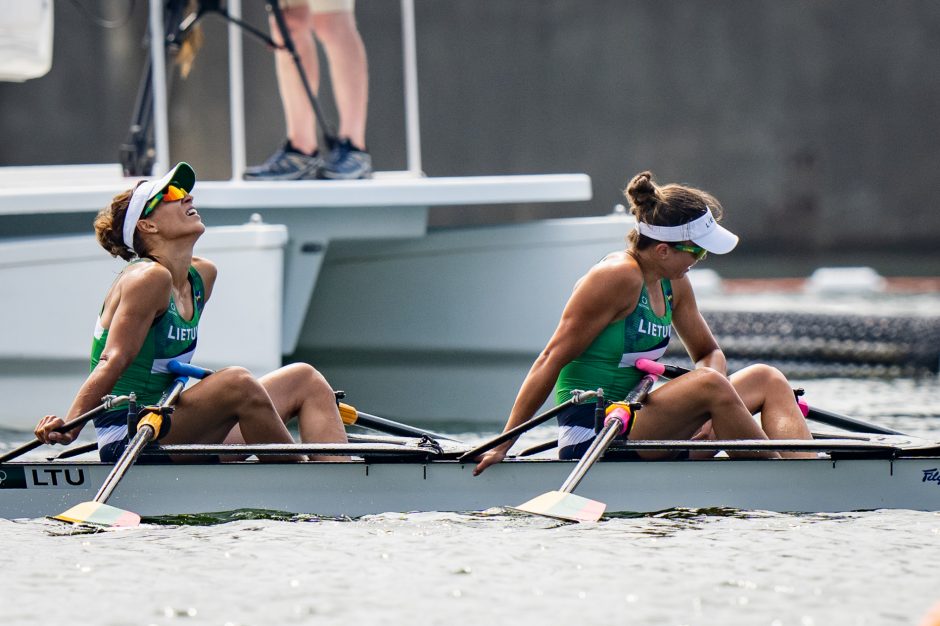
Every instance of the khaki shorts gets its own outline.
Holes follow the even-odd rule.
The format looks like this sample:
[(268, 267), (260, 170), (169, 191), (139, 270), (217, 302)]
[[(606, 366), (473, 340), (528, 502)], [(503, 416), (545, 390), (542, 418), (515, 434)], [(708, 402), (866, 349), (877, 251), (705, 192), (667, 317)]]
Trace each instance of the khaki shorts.
[(308, 5), (312, 13), (354, 12), (355, 4), (355, 0), (280, 0), (280, 5), (284, 8), (293, 8)]

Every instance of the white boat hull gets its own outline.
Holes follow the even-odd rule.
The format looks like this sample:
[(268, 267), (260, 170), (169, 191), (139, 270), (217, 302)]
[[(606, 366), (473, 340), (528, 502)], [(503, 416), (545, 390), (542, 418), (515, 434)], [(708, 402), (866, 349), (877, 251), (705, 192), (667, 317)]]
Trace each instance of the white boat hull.
[[(263, 464), (252, 462), (209, 465), (144, 465), (132, 467), (107, 503), (146, 516), (219, 512), (243, 509), (257, 509), (329, 516), (358, 516), (388, 512), (427, 511), (480, 511), (496, 507), (517, 505), (541, 493), (559, 488), (575, 463), (551, 460), (508, 460), (474, 479), (471, 465), (453, 461), (418, 462)], [(709, 460), (654, 462), (632, 461), (605, 461), (594, 466), (576, 491), (579, 495), (607, 503), (607, 512), (648, 512), (677, 508), (729, 507), (734, 509), (810, 512), (892, 509), (940, 510), (940, 457), (881, 459), (742, 460), (722, 458)], [(55, 515), (78, 503), (91, 500), (112, 467), (94, 462), (10, 463), (0, 466), (0, 517), (11, 519)]]

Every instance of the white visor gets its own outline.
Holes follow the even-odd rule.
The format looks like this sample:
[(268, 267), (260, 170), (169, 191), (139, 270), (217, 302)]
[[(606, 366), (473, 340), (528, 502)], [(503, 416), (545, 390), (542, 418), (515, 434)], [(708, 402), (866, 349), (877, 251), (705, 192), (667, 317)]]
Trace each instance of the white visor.
[(711, 253), (718, 254), (724, 254), (732, 251), (739, 241), (739, 237), (718, 224), (710, 210), (706, 205), (706, 212), (699, 217), (687, 223), (676, 226), (666, 226), (652, 225), (637, 220), (636, 229), (639, 233), (657, 241), (672, 242), (691, 241)]
[(159, 180), (145, 182), (136, 187), (133, 193), (125, 215), (122, 232), (125, 245), (131, 250), (135, 251), (133, 243), (136, 226), (147, 203), (167, 186), (174, 181), (188, 193), (192, 191), (195, 181), (195, 174), (191, 166), (184, 162), (180, 162)]

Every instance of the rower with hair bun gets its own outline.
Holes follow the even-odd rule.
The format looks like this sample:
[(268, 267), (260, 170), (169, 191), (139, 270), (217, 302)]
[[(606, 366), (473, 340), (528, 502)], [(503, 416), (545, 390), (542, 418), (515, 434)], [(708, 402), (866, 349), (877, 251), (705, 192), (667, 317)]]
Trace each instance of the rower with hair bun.
[[(173, 360), (189, 364), (196, 348), (200, 318), (215, 284), (217, 269), (210, 260), (193, 256), (194, 246), (205, 229), (191, 193), (197, 179), (191, 166), (181, 162), (159, 180), (145, 181), (118, 195), (96, 217), (94, 225), (98, 241), (111, 255), (129, 261), (108, 291), (97, 319), (91, 353), (91, 371), (67, 412), (69, 419), (87, 412), (107, 394), (126, 395), (135, 392), (139, 406), (156, 404), (175, 377), (168, 367)], [(309, 364), (294, 363), (257, 379), (246, 369), (238, 367), (223, 368), (184, 392), (177, 402), (168, 433), (160, 441), (165, 444), (200, 443), (294, 443), (285, 422), (297, 416), (301, 441), (312, 443), (347, 443), (333, 390), (322, 375)], [(111, 463), (120, 458), (128, 443), (127, 409), (121, 406), (94, 418), (100, 460)], [(65, 423), (54, 415), (46, 415), (35, 428), (36, 438), (45, 443), (70, 443), (79, 434), (80, 426), (62, 433), (54, 431)], [(303, 455), (263, 456), (262, 461), (304, 460)], [(323, 457), (342, 461), (346, 457)]]
[[(518, 393), (504, 432), (525, 423), (544, 402), (554, 387), (556, 405), (568, 401), (573, 391), (603, 389), (606, 400), (621, 400), (645, 374), (634, 366), (638, 359), (656, 360), (664, 355), (674, 327), (697, 369), (662, 385), (649, 394), (628, 435), (630, 440), (704, 439), (812, 439), (810, 432), (786, 377), (775, 368), (758, 363), (728, 376), (726, 359), (698, 308), (687, 272), (708, 254), (727, 254), (737, 245), (738, 237), (719, 224), (723, 207), (710, 193), (680, 184), (657, 185), (649, 171), (636, 174), (624, 191), (637, 224), (628, 237), (628, 249), (609, 254), (576, 283), (555, 332), (530, 369)], [(559, 414), (559, 457), (565, 460), (583, 457), (595, 437), (594, 404), (576, 404)], [(504, 459), (515, 440), (510, 440), (479, 457), (475, 475)], [(814, 452), (730, 452), (734, 456), (779, 457), (814, 457)], [(635, 452), (644, 459), (672, 458), (678, 451), (645, 450)], [(752, 416), (760, 412), (760, 424)]]

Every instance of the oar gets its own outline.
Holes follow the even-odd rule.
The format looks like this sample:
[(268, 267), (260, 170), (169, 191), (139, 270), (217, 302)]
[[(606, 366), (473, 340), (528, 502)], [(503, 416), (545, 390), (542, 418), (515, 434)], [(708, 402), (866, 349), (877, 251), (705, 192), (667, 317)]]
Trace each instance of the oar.
[(68, 448), (48, 460), (63, 460), (84, 454), (90, 452), (96, 451), (98, 447), (97, 441), (93, 441), (82, 445)]
[(552, 449), (558, 446), (558, 439), (552, 439), (528, 448), (517, 454), (517, 456), (522, 457), (529, 456)]
[(140, 419), (136, 432), (92, 501), (81, 503), (54, 517), (54, 519), (75, 523), (109, 526), (137, 526), (140, 522), (140, 515), (108, 505), (106, 502), (130, 468), (137, 460), (145, 446), (155, 439), (161, 430), (163, 423), (162, 409), (173, 406), (177, 401), (185, 386), (189, 376), (202, 377), (208, 375), (211, 371), (175, 361), (168, 363), (168, 371), (178, 376), (159, 404), (155, 408)]
[[(797, 402), (806, 418), (821, 423), (841, 428), (848, 431), (871, 434), (902, 435), (907, 434), (889, 428), (880, 426), (844, 415), (809, 406), (803, 399), (798, 397)], [(680, 366), (650, 362), (653, 370), (647, 370), (662, 376), (672, 378), (687, 373), (692, 370)], [(802, 394), (802, 390), (795, 391), (798, 396)]]
[[(55, 432), (63, 433), (73, 429), (86, 423), (101, 414), (109, 410), (115, 406), (128, 401), (128, 396), (110, 396), (104, 396), (102, 404), (81, 415), (76, 417), (55, 429)], [(41, 446), (44, 442), (35, 437), (33, 440), (14, 449), (0, 456), (0, 463), (4, 463)]]
[[(593, 465), (599, 460), (617, 436), (628, 432), (634, 415), (656, 381), (658, 375), (648, 372), (636, 385), (622, 402), (615, 403), (610, 406), (603, 427), (588, 450), (570, 474), (559, 490), (547, 492), (514, 508), (518, 510), (539, 515), (573, 521), (597, 521), (606, 509), (606, 504), (577, 495), (573, 492)], [(637, 368), (646, 372), (638, 361)]]
[(809, 406), (804, 400), (798, 398), (798, 403), (803, 411), (806, 418), (820, 423), (838, 427), (851, 432), (855, 432), (871, 434), (902, 435), (907, 435), (905, 433), (885, 427), (880, 426), (843, 415)]
[(573, 405), (582, 403), (597, 397), (598, 393), (594, 391), (574, 391), (568, 400), (538, 415), (531, 418), (525, 422), (488, 440), (469, 451), (459, 458), (460, 463), (474, 460), (481, 454), (486, 452), (507, 441), (514, 438), (554, 417), (564, 410)]
[(432, 439), (441, 439), (452, 441), (457, 440), (430, 431), (421, 429), (388, 419), (364, 413), (345, 403), (339, 402), (338, 407), (344, 425), (355, 425), (365, 427), (392, 435), (410, 437), (428, 437)]

